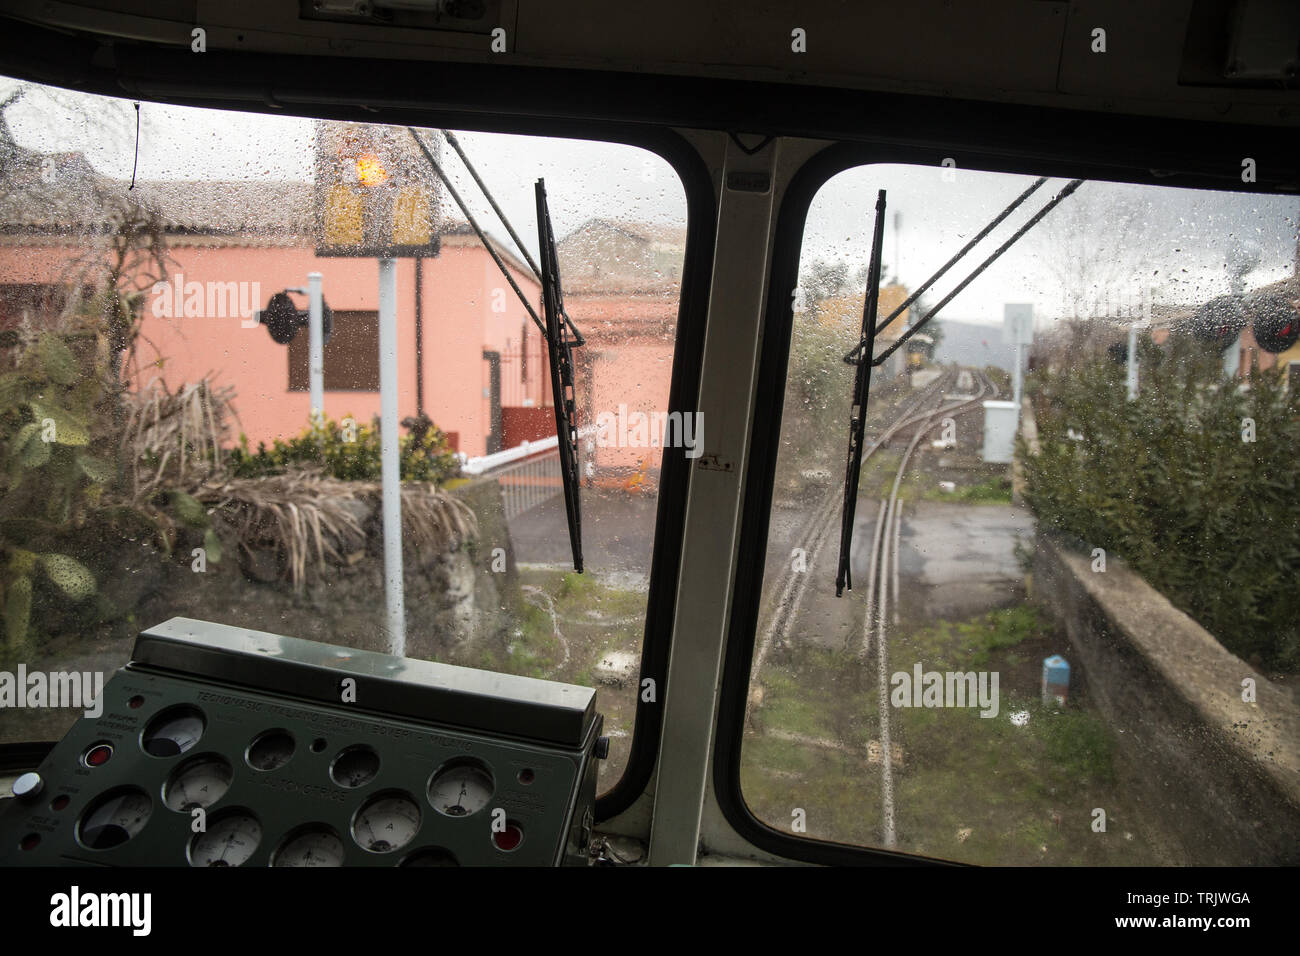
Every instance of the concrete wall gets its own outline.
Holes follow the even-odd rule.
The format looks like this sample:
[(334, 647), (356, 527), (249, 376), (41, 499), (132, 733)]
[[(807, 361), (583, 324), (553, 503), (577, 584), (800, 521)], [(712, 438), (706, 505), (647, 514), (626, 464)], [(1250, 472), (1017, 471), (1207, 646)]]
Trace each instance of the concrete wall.
[[(362, 549), (322, 568), (314, 564), (302, 589), (278, 579), (284, 560), (272, 550), (246, 553), (237, 547), (234, 534), (219, 517), (215, 525), (224, 545), (223, 561), (209, 564), (203, 575), (191, 571), (190, 548), (202, 542), (183, 539), (170, 557), (162, 556), (148, 541), (128, 545), (91, 562), (110, 616), (118, 618), (112, 632), (130, 636), (138, 629), (178, 615), (280, 633), (331, 644), (386, 652), (381, 507), (377, 495), (353, 502), (354, 515), (368, 535)], [(453, 551), (422, 551), (409, 539), (403, 549), (408, 657), (472, 664), (487, 647), (502, 647), (508, 621), (518, 614), (518, 574), (496, 480), (486, 479), (466, 483), (449, 492), (469, 505), (478, 519), (478, 534)], [(493, 550), (506, 549), (505, 573), (493, 573)], [(58, 630), (75, 631), (74, 608)]]
[[(1137, 768), (1140, 792), (1133, 796), (1174, 820), (1171, 829), (1182, 837), (1181, 857), (1199, 865), (1300, 864), (1300, 710), (1294, 698), (1224, 649), (1205, 629), (1179, 610), (1118, 559), (1109, 555), (1105, 573), (1092, 572), (1092, 557), (1040, 533), (1033, 574), (1033, 594), (1064, 626), (1087, 684), (1087, 690), (1117, 734), (1122, 758)], [(1242, 702), (1242, 681), (1254, 680), (1256, 701)]]

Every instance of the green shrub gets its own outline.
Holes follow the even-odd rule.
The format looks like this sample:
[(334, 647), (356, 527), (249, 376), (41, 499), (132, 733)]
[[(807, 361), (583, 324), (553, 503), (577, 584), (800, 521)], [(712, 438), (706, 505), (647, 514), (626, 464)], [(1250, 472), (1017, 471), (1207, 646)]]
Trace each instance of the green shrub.
[[(1255, 374), (1247, 388), (1224, 379), (1215, 356), (1188, 350), (1166, 353), (1146, 342), (1141, 345), (1141, 392), (1134, 402), (1127, 401), (1122, 365), (1099, 359), (1060, 373), (1039, 373), (1033, 381), (1041, 451), (1032, 458), (1020, 444), (1027, 482), (1025, 496), (1043, 528), (1059, 531), (1119, 556), (1238, 656), (1290, 670), (1300, 667), (1300, 591), (1296, 587), (1296, 569), (1300, 567), (1300, 471), (1295, 464), (1300, 442), (1300, 406), (1277, 370)], [(1247, 418), (1254, 423), (1254, 441), (1243, 440)]]
[[(276, 439), (269, 449), (261, 442), (256, 453), (250, 453), (246, 435), (241, 435), (240, 446), (229, 453), (229, 466), (235, 477), (259, 477), (281, 473), (293, 466), (312, 465), (321, 467), (326, 474), (341, 480), (371, 481), (381, 478), (381, 436), (377, 419), (369, 425), (353, 422), (349, 417), (338, 423), (322, 415), (310, 424), (301, 434), (287, 441)], [(402, 423), (408, 432), (399, 437), (400, 476), (403, 481), (429, 482), (440, 485), (459, 474), (459, 462), (447, 443), (446, 435), (426, 417), (405, 419)]]

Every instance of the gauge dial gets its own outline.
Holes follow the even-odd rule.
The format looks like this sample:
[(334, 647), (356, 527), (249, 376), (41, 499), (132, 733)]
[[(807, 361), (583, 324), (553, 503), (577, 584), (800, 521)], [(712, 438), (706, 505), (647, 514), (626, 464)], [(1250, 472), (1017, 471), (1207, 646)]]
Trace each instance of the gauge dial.
[(186, 752), (196, 745), (205, 730), (205, 720), (202, 713), (194, 706), (182, 705), (165, 710), (153, 718), (146, 728), (142, 737), (142, 748), (151, 755), (158, 757), (170, 757)]
[(447, 764), (434, 775), (429, 784), (428, 793), (430, 802), (437, 811), (447, 816), (458, 817), (468, 816), (484, 808), (490, 801), (494, 791), (494, 782), (490, 772), (481, 762), (471, 759), (462, 759)]
[(343, 865), (345, 849), (343, 841), (328, 827), (322, 824), (314, 824), (293, 831), (277, 850), (273, 858), (272, 865), (278, 867), (339, 867)]
[(352, 835), (359, 846), (371, 852), (382, 853), (393, 851), (406, 845), (415, 837), (420, 825), (420, 810), (413, 800), (403, 794), (389, 793), (378, 795), (365, 803), (355, 816), (352, 826)]
[(216, 755), (205, 755), (186, 762), (174, 771), (164, 786), (163, 793), (163, 802), (169, 809), (179, 812), (187, 812), (197, 808), (208, 808), (222, 798), (229, 788), (233, 775), (232, 767), (223, 757)]
[(246, 756), (246, 761), (253, 769), (261, 771), (270, 771), (278, 769), (288, 762), (295, 750), (295, 739), (285, 730), (270, 730), (259, 735), (249, 747)]
[(359, 745), (344, 750), (337, 755), (330, 768), (330, 776), (339, 786), (347, 788), (358, 788), (370, 782), (378, 773), (380, 762), (378, 754), (369, 746)]
[(246, 862), (258, 848), (262, 834), (262, 827), (259, 821), (246, 810), (227, 812), (208, 821), (206, 832), (195, 835), (190, 844), (189, 859), (193, 867), (224, 867), (239, 866)]
[(80, 822), (77, 835), (81, 843), (89, 849), (102, 850), (109, 849), (125, 843), (141, 831), (149, 819), (152, 809), (152, 801), (144, 791), (134, 787), (126, 787), (110, 791), (95, 800), (87, 809)]

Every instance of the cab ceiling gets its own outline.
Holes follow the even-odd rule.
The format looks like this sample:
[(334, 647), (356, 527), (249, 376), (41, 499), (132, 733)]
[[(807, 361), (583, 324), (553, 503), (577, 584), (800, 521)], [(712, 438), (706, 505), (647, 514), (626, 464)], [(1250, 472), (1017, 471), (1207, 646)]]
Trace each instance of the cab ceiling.
[[(589, 0), (34, 0), (0, 0), (0, 15), (101, 40), (101, 66), (124, 44), (189, 50), (194, 28), (202, 28), (207, 50), (275, 55), (474, 63), (714, 78), (935, 96), (1114, 113), (1272, 126), (1295, 126), (1300, 118), (1295, 70), (1300, 36), (1300, 6), (1290, 0), (907, 0), (897, 3), (761, 0), (665, 0), (637, 4)], [(492, 31), (503, 28), (505, 52), (492, 52)], [(1104, 31), (1104, 52), (1098, 50), (1098, 30)]]

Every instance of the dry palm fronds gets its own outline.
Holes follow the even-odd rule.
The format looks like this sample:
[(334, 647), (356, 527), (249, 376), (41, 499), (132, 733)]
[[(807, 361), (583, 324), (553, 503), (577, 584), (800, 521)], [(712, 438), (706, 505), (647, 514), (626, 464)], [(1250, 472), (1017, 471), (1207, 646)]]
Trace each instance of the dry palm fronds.
[[(427, 483), (410, 482), (402, 484), (402, 504), (403, 536), (418, 549), (438, 553), (453, 550), (466, 540), (478, 534), (477, 516), (465, 502)], [(379, 485), (371, 484), (378, 494)]]
[(364, 546), (366, 533), (351, 504), (359, 498), (357, 484), (326, 477), (317, 472), (296, 471), (281, 475), (258, 478), (236, 478), (203, 486), (197, 494), (198, 499), (232, 522), (241, 548), (250, 551), (272, 549), (284, 556), (288, 579), (298, 586), (304, 581), (309, 562), (342, 561), (344, 555)]
[[(297, 587), (305, 581), (309, 565), (322, 566), (329, 562), (346, 563), (348, 555), (366, 547), (367, 531), (358, 515), (377, 507), (381, 493), (380, 483), (348, 481), (327, 477), (317, 470), (295, 470), (282, 475), (254, 478), (237, 478), (204, 484), (197, 493), (199, 500), (232, 522), (241, 547), (247, 551), (271, 548), (284, 557), (285, 576)], [(403, 486), (403, 537), (418, 549), (440, 553), (453, 549), (478, 531), (476, 517), (467, 505), (430, 485), (408, 484)], [(356, 502), (365, 502), (366, 510), (356, 508)]]
[(228, 386), (214, 388), (206, 378), (196, 383), (185, 385), (173, 394), (164, 383), (154, 381), (147, 389), (126, 395), (127, 419), (123, 439), (133, 501), (140, 501), (161, 487), (192, 488), (223, 470), (223, 448), (229, 433), (229, 418), (234, 389)]

